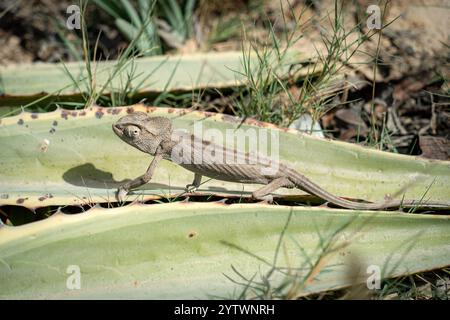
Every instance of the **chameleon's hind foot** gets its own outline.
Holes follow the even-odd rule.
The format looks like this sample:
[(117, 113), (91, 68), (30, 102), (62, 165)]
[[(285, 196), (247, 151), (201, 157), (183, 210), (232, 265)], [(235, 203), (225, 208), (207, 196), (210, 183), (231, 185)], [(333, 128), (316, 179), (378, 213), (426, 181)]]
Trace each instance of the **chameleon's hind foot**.
[(129, 190), (126, 189), (120, 186), (116, 193), (116, 198), (119, 203), (121, 203), (125, 202), (125, 199), (129, 191)]
[(273, 204), (274, 200), (273, 201), (273, 196), (271, 195), (265, 195), (265, 196), (254, 198), (256, 197), (252, 197), (253, 199), (258, 200), (260, 201), (257, 203), (264, 204)]

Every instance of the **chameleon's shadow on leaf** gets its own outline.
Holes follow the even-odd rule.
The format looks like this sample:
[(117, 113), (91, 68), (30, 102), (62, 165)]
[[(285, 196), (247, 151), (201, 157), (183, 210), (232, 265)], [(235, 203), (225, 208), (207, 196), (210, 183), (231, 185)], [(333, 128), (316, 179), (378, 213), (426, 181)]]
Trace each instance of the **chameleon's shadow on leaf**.
[[(63, 175), (63, 180), (72, 185), (90, 188), (111, 189), (115, 189), (127, 182), (131, 179), (126, 179), (119, 181), (114, 180), (112, 173), (104, 171), (98, 169), (91, 163), (85, 163), (85, 164), (74, 167), (66, 171)], [(170, 187), (168, 185), (155, 183), (149, 183), (139, 189), (147, 189), (154, 190), (163, 189), (167, 189)]]
[(73, 185), (91, 188), (116, 188), (130, 179), (119, 181), (114, 180), (112, 174), (108, 172), (97, 169), (92, 163), (85, 163), (85, 164), (74, 167), (66, 171), (63, 175), (64, 181)]

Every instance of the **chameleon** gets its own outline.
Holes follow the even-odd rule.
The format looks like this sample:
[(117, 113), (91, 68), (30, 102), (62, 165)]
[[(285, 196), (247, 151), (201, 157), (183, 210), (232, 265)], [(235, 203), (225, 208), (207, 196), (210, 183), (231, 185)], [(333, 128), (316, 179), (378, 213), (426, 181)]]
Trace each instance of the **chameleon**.
[[(174, 128), (170, 119), (165, 117), (152, 117), (143, 112), (135, 112), (120, 118), (111, 128), (120, 139), (143, 152), (154, 156), (145, 174), (123, 184), (118, 189), (115, 196), (121, 203), (130, 190), (148, 183), (151, 179), (159, 162), (163, 160), (168, 160), (176, 163), (194, 173), (193, 183), (186, 185), (186, 191), (195, 191), (200, 185), (203, 176), (224, 181), (264, 185), (252, 193), (251, 198), (271, 202), (271, 193), (282, 187), (289, 188), (298, 188), (340, 207), (344, 208), (362, 210), (374, 210), (405, 205), (416, 205), (420, 202), (406, 202), (394, 200), (388, 200), (384, 202), (367, 203), (348, 200), (332, 194), (310, 180), (287, 164), (275, 161), (269, 157), (259, 154), (254, 155), (251, 162), (249, 153), (217, 145), (208, 140), (204, 140), (187, 132), (177, 132)], [(245, 161), (219, 162), (207, 152), (203, 151), (212, 149), (222, 152), (224, 156), (228, 156)], [(274, 172), (270, 172), (272, 168), (278, 168)]]

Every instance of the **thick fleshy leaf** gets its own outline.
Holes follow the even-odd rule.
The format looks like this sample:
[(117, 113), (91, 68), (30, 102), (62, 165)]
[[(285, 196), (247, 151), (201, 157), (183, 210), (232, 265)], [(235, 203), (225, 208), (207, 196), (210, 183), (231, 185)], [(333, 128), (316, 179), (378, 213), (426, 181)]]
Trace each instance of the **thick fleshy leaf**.
[[(280, 269), (269, 278), (273, 289), (283, 280), (289, 280), (286, 289), (290, 289), (294, 279), (285, 277), (280, 271), (298, 275), (297, 280), (305, 279), (311, 268), (307, 261), (316, 266), (305, 287), (300, 286), (292, 293), (296, 295), (338, 288), (358, 282), (366, 283), (370, 274), (390, 277), (443, 267), (450, 264), (450, 223), (447, 216), (398, 214), (390, 212), (352, 212), (344, 210), (243, 204), (227, 205), (213, 203), (174, 203), (157, 205), (134, 205), (112, 209), (94, 208), (84, 213), (73, 215), (57, 214), (45, 220), (17, 227), (0, 226), (0, 299), (16, 298), (21, 299), (122, 298), (189, 299), (219, 297), (236, 297), (244, 289), (246, 282), (235, 271), (257, 283), (267, 273), (279, 247), (275, 266)], [(226, 276), (244, 284), (238, 285), (229, 280)], [(250, 289), (247, 298), (252, 295)]]
[[(222, 131), (238, 128), (241, 122), (238, 118), (218, 114), (135, 105), (121, 108), (105, 108), (95, 107), (78, 111), (59, 110), (42, 114), (23, 113), (16, 116), (1, 119), (0, 126), (0, 204), (17, 204), (30, 207), (95, 203), (113, 201), (115, 191), (120, 184), (145, 172), (152, 158), (120, 140), (112, 131), (111, 126), (118, 118), (134, 111), (143, 111), (155, 116), (165, 116), (172, 119), (176, 128), (183, 128), (193, 131), (193, 124), (201, 124), (203, 129), (216, 129)], [(429, 160), (377, 151), (346, 143), (319, 139), (290, 130), (283, 130), (266, 123), (247, 121), (240, 128), (244, 130), (253, 128), (258, 130), (269, 129), (278, 136), (280, 160), (289, 164), (324, 188), (337, 195), (373, 201), (382, 201), (387, 194), (402, 199), (402, 194), (395, 194), (399, 191), (405, 191), (405, 199), (421, 199), (425, 202), (448, 202), (450, 198), (450, 162)], [(175, 196), (183, 193), (185, 186), (192, 182), (193, 174), (170, 161), (163, 161), (158, 167), (151, 182), (130, 195), (128, 199), (153, 199), (162, 196)], [(261, 186), (204, 179), (205, 183), (199, 189), (199, 194), (245, 195)], [(292, 196), (302, 194), (298, 189), (280, 189), (276, 194)], [(269, 150), (267, 143), (261, 140), (261, 150)]]
[[(243, 74), (242, 52), (222, 52), (220, 53), (206, 53), (177, 56), (159, 56), (130, 60), (124, 64), (117, 61), (111, 61), (92, 63), (92, 71), (95, 75), (96, 92), (103, 90), (103, 94), (133, 89), (137, 94), (153, 95), (168, 91), (189, 91), (206, 88), (225, 88), (243, 85), (245, 81)], [(12, 65), (0, 67), (0, 105), (18, 105), (49, 94), (55, 97), (75, 98), (80, 96), (82, 92), (86, 92), (91, 84), (87, 76), (86, 66), (84, 62), (72, 62), (64, 64), (44, 63)], [(309, 57), (305, 57), (297, 51), (289, 51), (281, 64), (277, 68), (280, 77), (284, 78), (289, 74), (299, 76), (309, 73), (308, 68), (302, 68), (300, 62), (305, 62)], [(250, 54), (250, 68), (257, 66), (256, 54)], [(128, 82), (131, 74), (131, 83)]]

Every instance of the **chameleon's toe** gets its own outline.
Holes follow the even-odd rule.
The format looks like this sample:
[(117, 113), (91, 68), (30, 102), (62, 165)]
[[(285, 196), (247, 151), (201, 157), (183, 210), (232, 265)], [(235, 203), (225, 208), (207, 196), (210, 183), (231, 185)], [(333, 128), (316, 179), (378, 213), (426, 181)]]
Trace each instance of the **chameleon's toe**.
[(119, 188), (116, 193), (116, 197), (117, 201), (121, 203), (125, 201), (125, 198), (128, 193), (128, 190), (127, 190), (123, 188)]
[(197, 191), (198, 188), (199, 187), (192, 184), (188, 184), (187, 186), (186, 184), (185, 191), (187, 193), (195, 193), (193, 192)]

